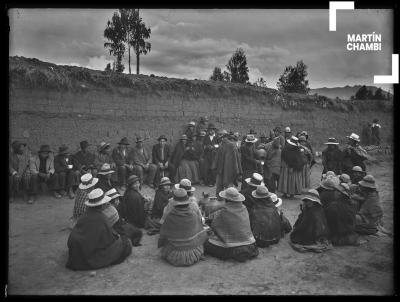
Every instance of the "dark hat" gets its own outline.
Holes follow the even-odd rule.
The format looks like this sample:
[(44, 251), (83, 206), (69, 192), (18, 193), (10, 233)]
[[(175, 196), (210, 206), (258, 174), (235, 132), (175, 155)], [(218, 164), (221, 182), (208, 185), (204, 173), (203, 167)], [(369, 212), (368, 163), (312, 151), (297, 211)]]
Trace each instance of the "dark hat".
[(140, 178), (136, 175), (131, 175), (127, 180), (127, 184), (128, 186), (133, 184), (138, 181), (140, 181)]
[(163, 140), (167, 141), (167, 139), (165, 135), (159, 135), (161, 136), (157, 139), (158, 141)]
[(181, 205), (190, 204), (191, 202), (191, 200), (189, 200), (189, 196), (187, 195), (187, 191), (181, 188), (174, 190), (174, 195), (173, 200), (178, 202), (174, 205)]
[(49, 145), (41, 145), (40, 148), (41, 149), (37, 152), (42, 153), (48, 153), (52, 152)]
[(241, 194), (236, 188), (232, 187), (228, 187), (226, 190), (219, 192), (219, 196), (227, 200), (234, 202), (243, 202), (245, 199), (244, 195)]
[(363, 180), (362, 180), (358, 182), (360, 186), (369, 188), (376, 189), (376, 186), (374, 177), (371, 175), (367, 175), (365, 176), (364, 176)]
[(213, 123), (209, 123), (208, 126), (208, 130), (215, 129), (213, 130), (217, 129)]
[(21, 145), (27, 146), (26, 145), (26, 143), (23, 143), (17, 140), (15, 141), (13, 141), (11, 145), (14, 150), (15, 150), (19, 149)]
[(123, 138), (122, 138), (120, 142), (117, 144), (124, 145), (130, 145), (127, 138), (125, 137)]
[(274, 128), (273, 131), (276, 132), (281, 133), (281, 128), (278, 126)]
[(68, 150), (68, 146), (67, 146), (64, 144), (60, 146), (59, 149), (58, 153), (61, 154), (65, 154), (69, 153)]
[(165, 177), (161, 178), (160, 182), (159, 187), (166, 185), (167, 185), (171, 186), (172, 184), (169, 178), (168, 177)]
[(80, 144), (81, 149), (87, 148), (90, 144), (89, 144), (87, 140), (83, 140), (85, 141), (81, 141)]
[(140, 136), (136, 137), (136, 143), (141, 142), (145, 141), (144, 140), (144, 138)]

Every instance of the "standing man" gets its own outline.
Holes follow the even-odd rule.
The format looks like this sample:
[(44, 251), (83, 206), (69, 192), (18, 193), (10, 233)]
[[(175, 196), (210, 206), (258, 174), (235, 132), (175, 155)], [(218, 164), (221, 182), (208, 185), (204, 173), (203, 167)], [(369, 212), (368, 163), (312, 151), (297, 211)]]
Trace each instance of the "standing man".
[[(133, 163), (134, 170), (134, 174), (140, 178), (141, 185), (144, 183), (150, 187), (154, 189), (154, 180), (157, 169), (157, 166), (152, 163), (151, 153), (144, 147), (143, 143), (144, 139), (141, 137), (136, 137), (136, 145), (131, 151), (129, 156), (131, 164)], [(147, 175), (145, 181), (144, 180), (144, 175)]]
[(216, 129), (216, 128), (213, 123), (209, 123), (208, 128), (208, 134), (204, 139), (204, 159), (206, 174), (205, 184), (209, 186), (210, 187), (214, 186), (216, 179), (215, 173), (212, 169), (212, 164), (216, 155), (217, 150), (219, 146), (217, 142), (217, 138), (215, 133)]
[(375, 145), (380, 145), (380, 129), (381, 127), (379, 123), (378, 124), (378, 119), (374, 119), (371, 128), (372, 144)]
[(350, 136), (347, 136), (348, 140), (348, 144), (343, 151), (342, 166), (342, 173), (351, 174), (351, 171), (354, 166), (360, 166), (364, 172), (366, 169), (364, 162), (368, 157), (367, 152), (359, 145), (360, 141), (359, 136), (353, 132)]
[(195, 127), (196, 125), (194, 121), (190, 121), (188, 125), (186, 130), (184, 134), (186, 134), (187, 138), (189, 139), (193, 139), (195, 136), (196, 135), (195, 131)]
[[(274, 135), (274, 138), (278, 137), (279, 139), (280, 147), (281, 145), (282, 149), (285, 144), (285, 137), (281, 135), (281, 129), (278, 125), (277, 127), (275, 127), (273, 131)], [(288, 130), (290, 131), (290, 127)]]
[(292, 132), (290, 128), (291, 127), (286, 127), (284, 133), (284, 139), (282, 147), (284, 147), (288, 140), (290, 140), (292, 136)]
[[(155, 176), (155, 183), (158, 187), (159, 182), (162, 177), (167, 176), (173, 179), (175, 173), (175, 169), (174, 165), (170, 161), (170, 159), (172, 154), (171, 150), (170, 145), (167, 144), (167, 139), (165, 135), (161, 135), (158, 139), (159, 143), (154, 145), (152, 148), (152, 156), (153, 164), (155, 164), (157, 168)], [(164, 175), (166, 173), (169, 175)]]
[(257, 165), (261, 163), (262, 162), (256, 159), (255, 151), (255, 147), (254, 145), (257, 140), (257, 138), (255, 138), (253, 134), (248, 134), (245, 140), (245, 144), (241, 146), (241, 162), (243, 174), (243, 179), (250, 177), (253, 173), (258, 172), (257, 169)]
[(37, 155), (30, 158), (30, 162), (29, 164), (30, 168), (30, 172), (32, 175), (32, 180), (33, 194), (32, 199), (30, 199), (29, 203), (33, 203), (38, 195), (39, 189), (39, 185), (45, 183), (53, 193), (56, 198), (61, 198), (61, 195), (57, 191), (59, 188), (58, 180), (58, 176), (55, 172), (54, 165), (54, 156), (51, 154), (52, 152), (49, 145), (42, 145), (39, 150)]
[(116, 165), (117, 174), (118, 178), (118, 183), (121, 190), (125, 190), (126, 188), (126, 182), (127, 178), (133, 170), (133, 165), (129, 163), (128, 151), (127, 149), (129, 144), (128, 139), (125, 137), (121, 139), (122, 140), (118, 143), (118, 147), (114, 148), (112, 152), (112, 158), (114, 161)]
[(59, 147), (59, 153), (55, 156), (54, 160), (54, 164), (55, 172), (58, 176), (60, 192), (58, 193), (64, 196), (68, 193), (69, 199), (74, 199), (75, 196), (73, 191), (73, 187), (79, 185), (79, 171), (73, 169), (74, 163), (72, 158), (68, 150), (68, 146), (64, 145)]
[(24, 201), (32, 201), (29, 197), (30, 189), (31, 175), (29, 167), (29, 160), (31, 156), (30, 151), (26, 148), (26, 144), (18, 141), (14, 141), (11, 146), (12, 146), (12, 151), (9, 157), (9, 183), (10, 201), (12, 202), (15, 197), (19, 191), (22, 181), (22, 189)]
[(206, 177), (206, 166), (204, 156), (204, 139), (206, 135), (206, 132), (202, 130), (203, 131), (200, 131), (196, 137), (196, 141), (194, 143), (194, 148), (199, 158), (200, 182), (200, 184), (204, 185)]
[(341, 150), (340, 150), (338, 146), (339, 144), (336, 140), (335, 138), (329, 138), (325, 145), (327, 145), (326, 149), (322, 151), (322, 161), (323, 169), (322, 174), (324, 174), (328, 171), (333, 171), (336, 175), (340, 175), (342, 172), (342, 159), (343, 155)]
[(75, 171), (79, 171), (80, 175), (87, 174), (85, 173), (90, 173), (95, 177), (97, 173), (97, 169), (95, 166), (95, 155), (89, 151), (88, 152), (88, 148), (90, 145), (87, 140), (85, 140), (80, 142), (80, 146), (81, 150), (76, 153), (73, 157), (74, 157), (74, 169)]
[(235, 185), (236, 187), (238, 178), (242, 175), (242, 170), (239, 152), (235, 142), (235, 137), (233, 133), (229, 134), (223, 134), (222, 141), (220, 146), (217, 152), (213, 167), (216, 171), (216, 195), (219, 200), (223, 200), (219, 195), (219, 193), (227, 188)]

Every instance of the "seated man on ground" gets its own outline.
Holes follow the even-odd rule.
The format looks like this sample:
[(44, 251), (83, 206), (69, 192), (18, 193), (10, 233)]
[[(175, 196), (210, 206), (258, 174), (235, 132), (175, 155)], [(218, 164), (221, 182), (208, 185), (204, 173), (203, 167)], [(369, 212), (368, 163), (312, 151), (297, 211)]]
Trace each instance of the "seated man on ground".
[(53, 193), (56, 198), (61, 198), (61, 195), (57, 192), (59, 189), (59, 185), (58, 176), (55, 172), (54, 165), (54, 157), (51, 150), (49, 145), (42, 145), (39, 150), (37, 155), (31, 157), (29, 164), (30, 169), (32, 186), (33, 190), (32, 201), (35, 200), (39, 192), (39, 185), (41, 186), (45, 183)]
[(95, 186), (98, 182), (98, 178), (95, 178), (89, 173), (82, 175), (80, 179), (81, 181), (76, 191), (75, 200), (73, 211), (73, 215), (71, 218), (71, 225), (74, 226), (79, 218), (84, 214), (86, 210), (86, 206), (85, 203), (88, 199), (88, 193), (95, 188)]
[(110, 198), (110, 202), (105, 204), (103, 209), (103, 213), (107, 218), (110, 224), (121, 236), (124, 235), (128, 237), (131, 240), (132, 246), (141, 246), (140, 241), (142, 237), (142, 231), (138, 228), (135, 227), (131, 224), (125, 221), (119, 214), (117, 210), (119, 203), (119, 199), (120, 195), (114, 187), (108, 191), (104, 194)]
[(118, 147), (114, 148), (112, 152), (112, 157), (116, 165), (117, 176), (118, 180), (118, 184), (121, 190), (125, 190), (126, 188), (126, 183), (127, 179), (132, 172), (133, 170), (133, 165), (129, 162), (130, 160), (129, 155), (128, 157), (129, 152), (127, 148), (129, 144), (128, 139), (125, 137), (121, 139), (122, 140), (118, 143)]
[(205, 253), (224, 260), (229, 259), (233, 259), (237, 261), (242, 262), (255, 257), (258, 256), (259, 251), (256, 245), (256, 241), (251, 230), (250, 221), (248, 212), (242, 202), (246, 199), (244, 196), (238, 192), (236, 188), (231, 187), (219, 193), (220, 196), (225, 199), (225, 206), (218, 210), (214, 218), (211, 223), (211, 227), (213, 232), (208, 241), (204, 244)]
[(111, 181), (112, 177), (112, 176), (115, 172), (116, 171), (112, 170), (110, 164), (106, 163), (104, 163), (100, 169), (97, 175), (99, 180), (97, 186), (99, 188), (100, 188), (105, 192), (109, 191), (110, 190), (114, 187)]
[(59, 147), (59, 153), (55, 156), (54, 160), (54, 164), (55, 172), (58, 176), (60, 190), (57, 192), (61, 195), (64, 196), (68, 193), (70, 199), (73, 199), (75, 197), (74, 193), (74, 189), (79, 183), (79, 171), (73, 169), (74, 164), (73, 159), (68, 150), (68, 146), (64, 145)]
[(272, 195), (265, 186), (260, 185), (251, 193), (254, 199), (254, 203), (248, 209), (250, 221), (251, 229), (256, 241), (257, 246), (263, 248), (279, 242), (282, 236), (284, 227), (279, 210), (276, 207), (271, 197)]
[(149, 207), (150, 201), (143, 196), (140, 191), (140, 178), (135, 175), (131, 175), (127, 181), (127, 189), (124, 194), (123, 198), (119, 205), (119, 212), (124, 219), (133, 225), (138, 228), (144, 228)]
[(12, 202), (15, 196), (19, 193), (21, 188), (25, 202), (31, 203), (33, 202), (30, 197), (30, 193), (31, 175), (29, 167), (29, 162), (31, 155), (29, 151), (26, 146), (26, 144), (18, 141), (14, 141), (11, 146), (13, 150), (9, 156), (9, 182), (10, 202)]
[(106, 217), (103, 213), (104, 205), (110, 201), (110, 198), (106, 196), (102, 190), (98, 188), (91, 191), (85, 204), (88, 208), (84, 215), (78, 221), (69, 236), (67, 244), (69, 251), (68, 261), (66, 267), (72, 270), (90, 270), (97, 269), (121, 263), (132, 253), (132, 247), (130, 239), (124, 235), (119, 235), (111, 226)]
[(173, 208), (166, 217), (165, 221), (162, 225), (160, 231), (160, 236), (158, 242), (158, 248), (162, 247), (161, 253), (161, 257), (174, 266), (189, 266), (194, 264), (202, 259), (204, 252), (203, 244), (208, 239), (207, 228), (203, 228), (201, 214), (193, 210), (189, 205), (191, 202), (186, 192), (183, 188), (175, 190), (173, 199), (175, 203)]
[(171, 187), (172, 183), (168, 177), (163, 177), (160, 182), (159, 187), (156, 191), (150, 217), (148, 221), (150, 228), (148, 232), (149, 235), (153, 235), (159, 233), (161, 225), (160, 221), (163, 216), (164, 208), (169, 204), (169, 199), (173, 197), (173, 192), (172, 194)]
[(294, 249), (301, 252), (310, 251), (317, 252), (321, 252), (327, 249), (329, 246), (328, 237), (329, 239), (329, 230), (325, 214), (318, 193), (315, 189), (311, 189), (302, 197), (303, 204), (299, 206), (301, 211), (293, 227), (293, 231), (290, 235), (291, 244)]
[(141, 137), (136, 137), (136, 146), (131, 151), (130, 156), (129, 154), (130, 161), (133, 165), (134, 169), (134, 174), (140, 178), (141, 184), (145, 184), (152, 188), (154, 188), (155, 175), (157, 170), (157, 166), (152, 163), (151, 153), (144, 147), (143, 143), (144, 139)]
[(88, 151), (88, 149), (90, 145), (87, 140), (85, 140), (80, 142), (80, 146), (81, 150), (74, 154), (74, 165), (73, 169), (76, 171), (79, 171), (80, 175), (86, 174), (87, 173), (91, 173), (95, 178), (97, 174), (97, 169), (95, 165), (95, 156), (93, 152)]

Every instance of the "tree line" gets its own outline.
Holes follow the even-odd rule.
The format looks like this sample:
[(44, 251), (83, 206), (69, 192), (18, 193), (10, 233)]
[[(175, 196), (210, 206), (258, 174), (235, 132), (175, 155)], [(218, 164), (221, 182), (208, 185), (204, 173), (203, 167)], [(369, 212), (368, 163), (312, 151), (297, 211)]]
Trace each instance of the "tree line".
[(372, 89), (368, 88), (364, 85), (363, 86), (359, 88), (355, 95), (351, 96), (351, 100), (357, 99), (358, 100), (372, 100), (370, 99), (379, 100), (387, 100), (391, 99), (391, 96), (389, 92), (385, 92), (380, 88), (376, 89), (375, 94)]

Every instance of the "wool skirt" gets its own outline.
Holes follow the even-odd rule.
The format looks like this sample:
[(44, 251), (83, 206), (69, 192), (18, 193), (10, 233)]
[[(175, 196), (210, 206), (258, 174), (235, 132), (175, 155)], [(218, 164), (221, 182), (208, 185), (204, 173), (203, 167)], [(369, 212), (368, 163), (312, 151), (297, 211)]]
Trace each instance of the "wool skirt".
[(301, 175), (302, 186), (303, 190), (305, 187), (306, 189), (310, 188), (311, 184), (310, 181), (311, 171), (310, 164), (306, 163), (303, 167)]
[(169, 243), (161, 249), (161, 258), (164, 259), (171, 264), (175, 266), (190, 266), (198, 262), (204, 254), (204, 250), (203, 245), (201, 245), (192, 249), (188, 249), (184, 250), (175, 248), (172, 244)]
[(217, 258), (224, 260), (233, 259), (239, 262), (243, 262), (258, 256), (259, 252), (257, 247), (255, 243), (248, 245), (241, 246), (228, 248), (221, 247), (213, 244), (208, 241), (204, 244), (205, 253)]
[(198, 161), (190, 160), (183, 159), (180, 163), (176, 173), (175, 182), (178, 183), (181, 179), (185, 178), (190, 180), (192, 184), (198, 184), (200, 181), (200, 170)]
[(292, 195), (302, 194), (301, 193), (303, 187), (302, 184), (302, 176), (303, 170), (299, 171), (294, 170), (291, 172), (289, 172), (289, 168), (285, 161), (282, 161), (281, 167), (281, 171), (279, 179), (278, 190), (282, 193)]

